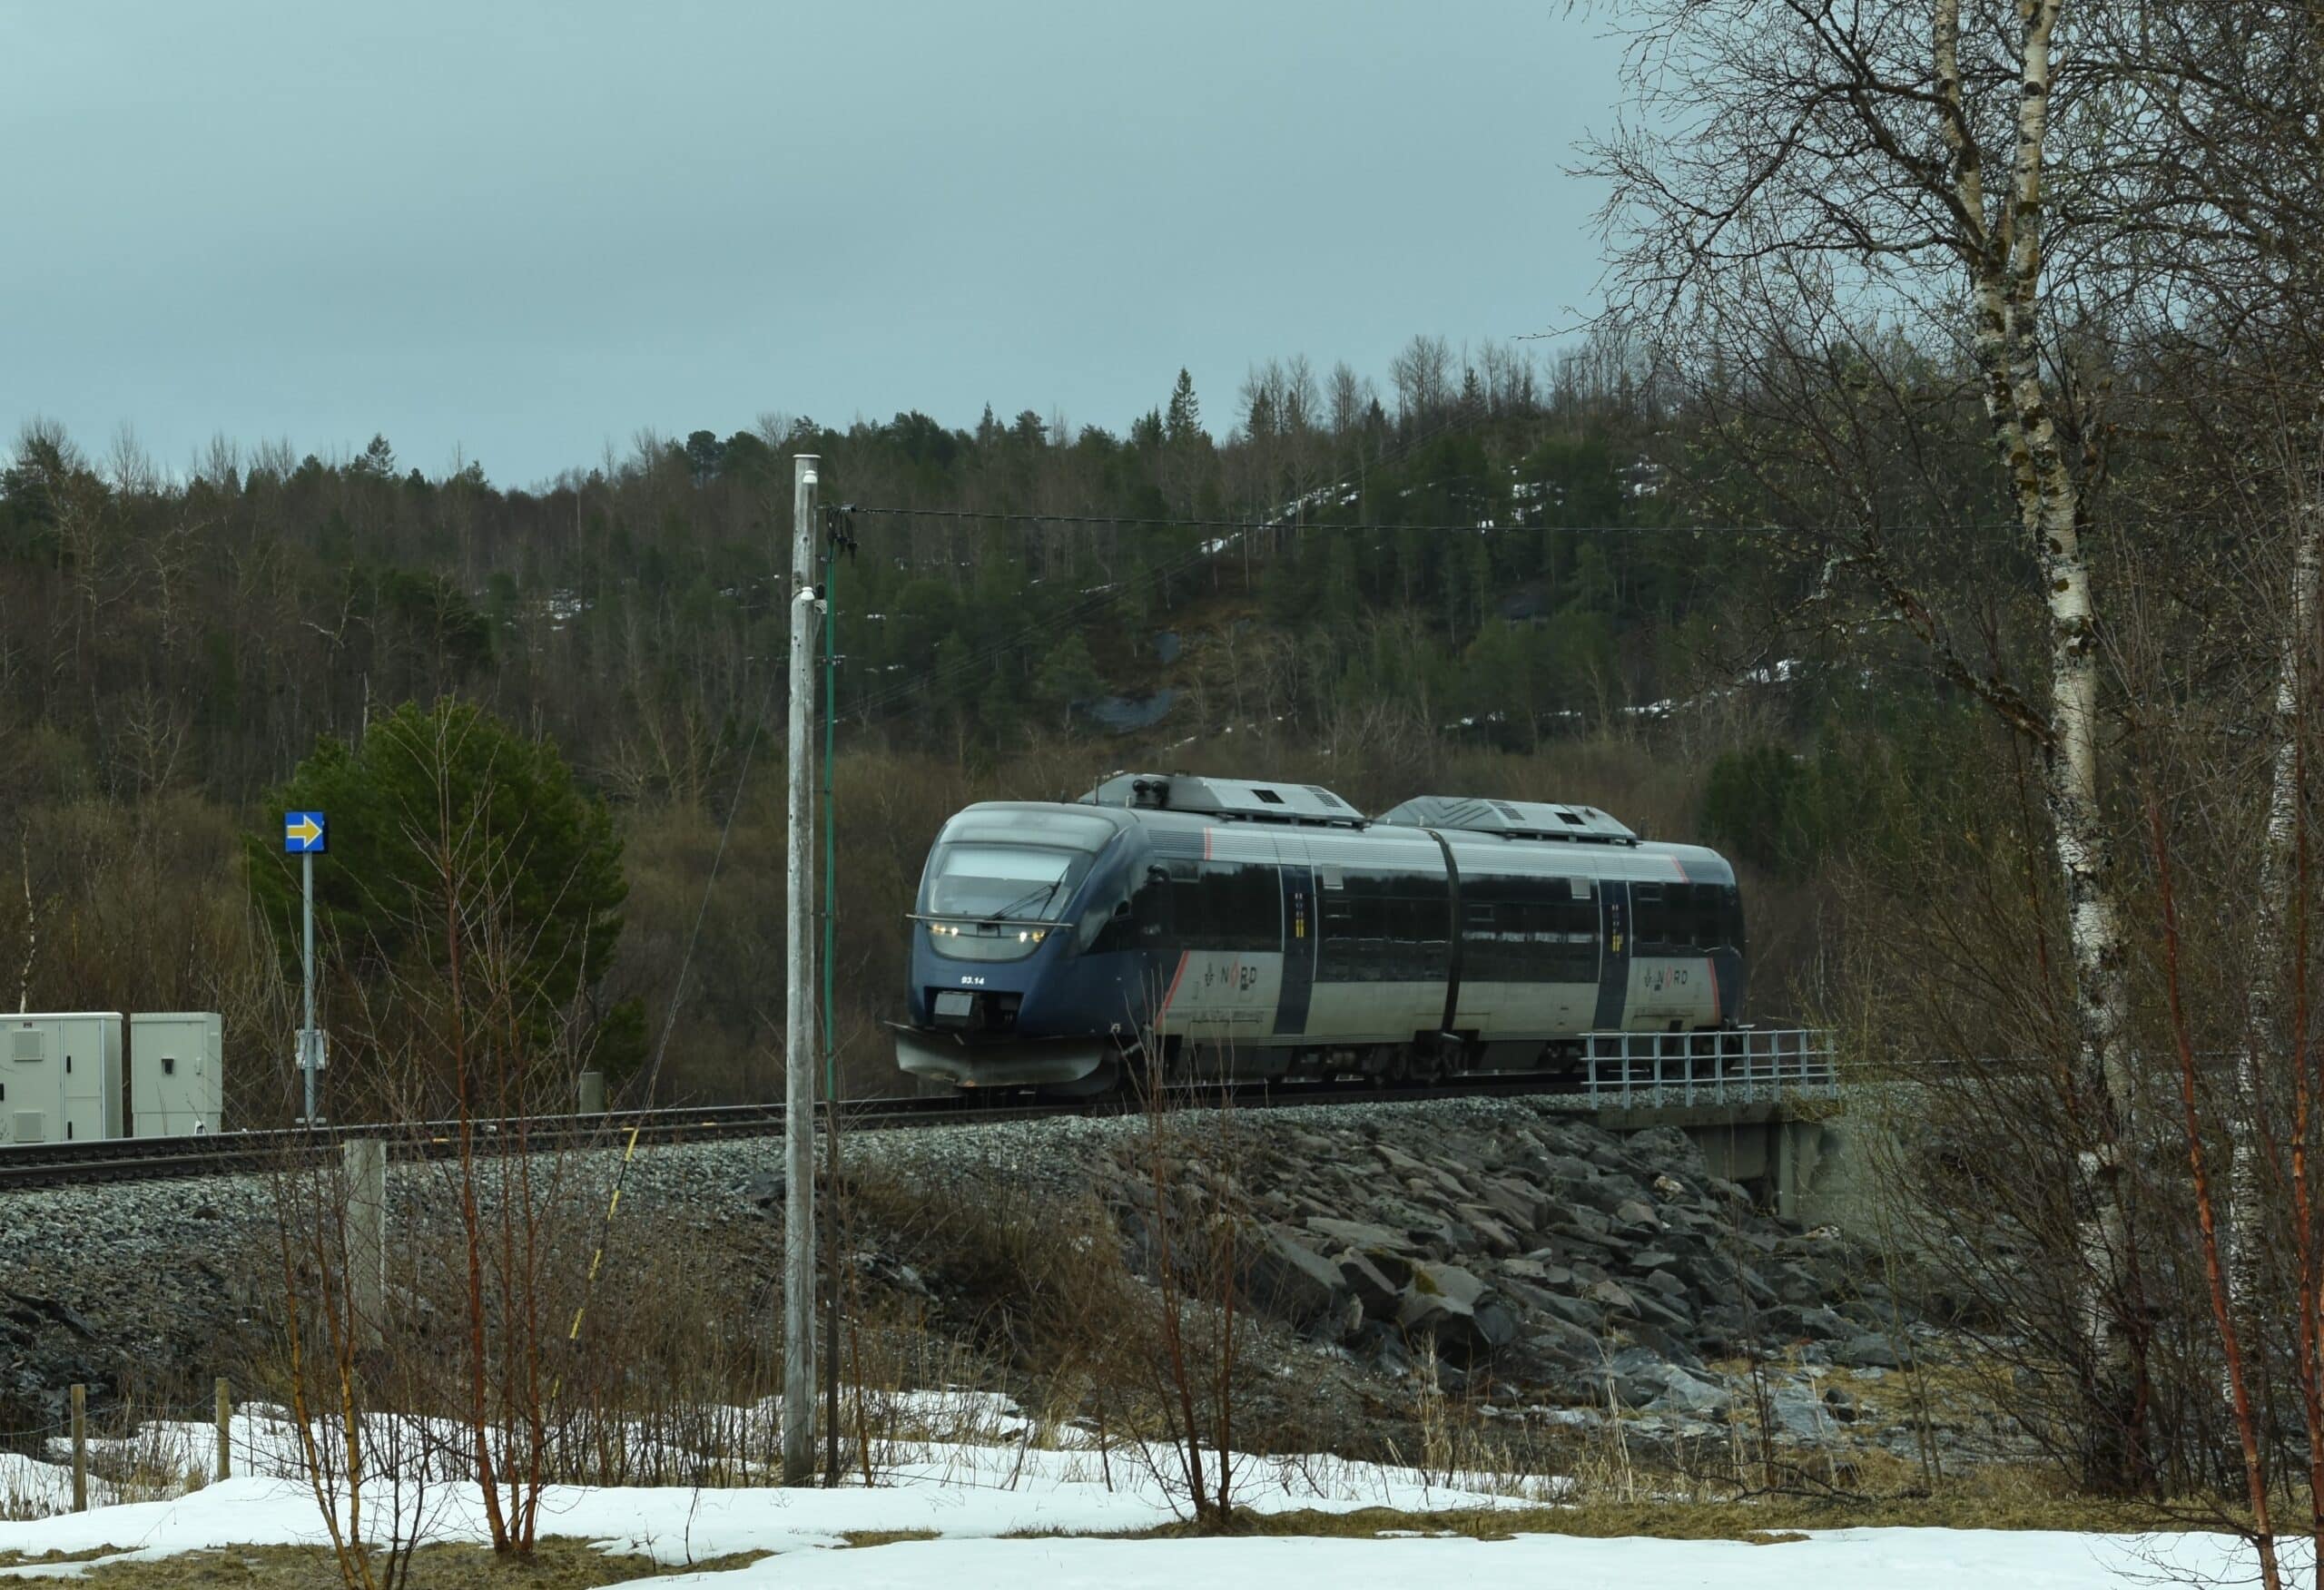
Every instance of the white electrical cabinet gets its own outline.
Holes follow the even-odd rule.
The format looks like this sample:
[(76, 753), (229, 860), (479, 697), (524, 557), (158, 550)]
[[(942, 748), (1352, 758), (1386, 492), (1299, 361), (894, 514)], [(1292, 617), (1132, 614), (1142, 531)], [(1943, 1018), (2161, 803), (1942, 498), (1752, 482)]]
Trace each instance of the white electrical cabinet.
[(137, 1137), (189, 1135), (219, 1132), (222, 1115), (222, 1019), (217, 1012), (137, 1013), (130, 1016), (128, 1061), (133, 1133)]
[(101, 1140), (123, 1135), (123, 1020), (120, 1013), (23, 1014), (0, 1017), (0, 1142), (17, 1143)]

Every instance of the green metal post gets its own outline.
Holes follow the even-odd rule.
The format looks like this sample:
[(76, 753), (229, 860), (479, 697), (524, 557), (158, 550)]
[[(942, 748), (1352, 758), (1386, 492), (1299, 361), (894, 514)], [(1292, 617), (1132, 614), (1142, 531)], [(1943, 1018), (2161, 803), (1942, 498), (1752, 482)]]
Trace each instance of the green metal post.
[(827, 1143), (824, 1251), (829, 1268), (827, 1278), (824, 1379), (825, 1486), (836, 1487), (840, 1480), (839, 1410), (839, 1339), (841, 1320), (839, 1232), (839, 1095), (836, 1082), (835, 1018), (832, 1001), (836, 912), (835, 820), (832, 796), (836, 715), (836, 613), (834, 597), (837, 550), (827, 536), (823, 564), (825, 731), (822, 771), (822, 797), (824, 849), (824, 889), (821, 1007), (825, 1070), (824, 1089)]
[(836, 891), (835, 820), (832, 802), (832, 764), (836, 720), (836, 622), (834, 596), (836, 564), (835, 550), (827, 544), (824, 555), (825, 732), (822, 772), (824, 853), (824, 909), (822, 970), (822, 985), (821, 1007), (825, 1054), (825, 1098), (835, 1103), (835, 1019), (832, 1007), (833, 955), (835, 945)]

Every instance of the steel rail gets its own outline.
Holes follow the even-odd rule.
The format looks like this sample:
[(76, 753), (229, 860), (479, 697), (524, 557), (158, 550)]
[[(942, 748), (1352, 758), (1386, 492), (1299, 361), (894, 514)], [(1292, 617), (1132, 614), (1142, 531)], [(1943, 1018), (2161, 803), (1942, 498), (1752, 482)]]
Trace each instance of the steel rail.
[[(448, 1157), (458, 1153), (458, 1121), (384, 1123), (0, 1147), (0, 1192), (116, 1182), (266, 1173), (309, 1163), (350, 1139), (385, 1138), (392, 1158), (407, 1162)], [(785, 1111), (777, 1105), (744, 1104), (479, 1121), (471, 1124), (471, 1148), (484, 1153), (616, 1145), (635, 1124), (642, 1144), (672, 1144), (777, 1135), (784, 1129)], [(1362, 1082), (1244, 1083), (1185, 1090), (1170, 1098), (1168, 1109), (1251, 1108), (1575, 1093), (1576, 1079), (1537, 1074), (1480, 1074), (1439, 1086), (1382, 1086)], [(858, 1101), (842, 1105), (851, 1132), (1140, 1114), (1148, 1107), (1135, 1095), (1122, 1094), (1083, 1100), (1039, 1100), (1010, 1093), (967, 1093)]]
[[(306, 1164), (348, 1140), (385, 1139), (391, 1157), (407, 1163), (449, 1157), (459, 1151), (458, 1120), (356, 1124), (182, 1136), (0, 1146), (0, 1192), (82, 1184), (273, 1172)], [(1384, 1085), (1362, 1078), (1194, 1085), (1173, 1089), (1161, 1106), (1169, 1110), (1252, 1109), (1550, 1095), (1620, 1098), (1621, 1084), (1585, 1067), (1570, 1073), (1473, 1072), (1435, 1083)], [(470, 1126), (471, 1150), (487, 1154), (616, 1145), (635, 1125), (640, 1143), (666, 1145), (778, 1135), (787, 1114), (779, 1104), (692, 1106), (476, 1121)], [(1040, 1099), (1019, 1091), (963, 1092), (856, 1101), (841, 1105), (850, 1130), (871, 1131), (1142, 1114), (1150, 1106), (1138, 1094), (1124, 1091), (1086, 1099)], [(1641, 1078), (1640, 1094), (1655, 1091)]]

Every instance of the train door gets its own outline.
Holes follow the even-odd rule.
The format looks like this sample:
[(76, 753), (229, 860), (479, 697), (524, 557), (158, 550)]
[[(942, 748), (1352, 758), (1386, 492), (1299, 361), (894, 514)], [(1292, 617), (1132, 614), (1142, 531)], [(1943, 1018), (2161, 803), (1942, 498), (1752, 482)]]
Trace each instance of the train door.
[(1276, 1036), (1298, 1036), (1306, 1034), (1320, 934), (1314, 885), (1315, 869), (1305, 861), (1305, 847), (1288, 839), (1277, 839), (1281, 866), (1283, 955), (1279, 993), (1272, 1031)]
[(1622, 1027), (1631, 956), (1630, 886), (1625, 879), (1603, 878), (1599, 880), (1600, 928), (1601, 943), (1596, 1008), (1590, 1028), (1596, 1031), (1618, 1031)]
[(1172, 898), (1172, 917), (1180, 951), (1163, 996), (1158, 1029), (1198, 1045), (1236, 1051), (1269, 1037), (1275, 1021), (1286, 932), (1283, 916), (1285, 899), (1270, 841), (1259, 845), (1242, 839), (1233, 859), (1214, 856), (1201, 860), (1174, 859), (1167, 862)]

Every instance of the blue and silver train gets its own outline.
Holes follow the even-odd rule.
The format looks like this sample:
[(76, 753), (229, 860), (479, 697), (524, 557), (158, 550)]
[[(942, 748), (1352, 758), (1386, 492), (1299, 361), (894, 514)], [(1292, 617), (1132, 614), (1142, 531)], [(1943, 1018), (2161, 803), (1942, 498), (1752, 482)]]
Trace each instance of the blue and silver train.
[(1358, 1075), (1414, 1082), (1456, 1071), (1554, 1069), (1572, 1062), (1585, 1033), (1689, 1031), (1735, 1026), (1744, 995), (1746, 962), (1741, 902), (1729, 862), (1705, 847), (1649, 842), (1594, 808), (1468, 798), (1419, 797), (1371, 820), (1319, 786), (1171, 775), (1120, 774), (1074, 803), (992, 802), (970, 806), (945, 824), (928, 859), (911, 920), (908, 1023), (896, 1027), (903, 1070), (960, 1085), (1098, 1090), (1129, 1073), (1267, 1079)]

